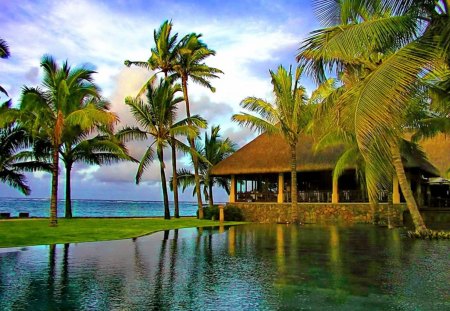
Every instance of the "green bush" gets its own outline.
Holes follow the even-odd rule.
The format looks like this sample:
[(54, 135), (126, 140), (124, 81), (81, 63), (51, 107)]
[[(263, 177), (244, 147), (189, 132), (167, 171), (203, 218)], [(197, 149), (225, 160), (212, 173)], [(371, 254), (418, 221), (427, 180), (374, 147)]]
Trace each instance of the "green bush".
[(244, 221), (244, 217), (242, 213), (241, 209), (235, 206), (228, 206), (224, 208), (224, 217), (226, 221)]
[[(219, 220), (219, 210), (218, 206), (214, 206), (211, 208), (208, 206), (204, 207), (203, 206), (204, 219), (211, 220)], [(197, 219), (198, 217), (198, 210), (197, 212)]]

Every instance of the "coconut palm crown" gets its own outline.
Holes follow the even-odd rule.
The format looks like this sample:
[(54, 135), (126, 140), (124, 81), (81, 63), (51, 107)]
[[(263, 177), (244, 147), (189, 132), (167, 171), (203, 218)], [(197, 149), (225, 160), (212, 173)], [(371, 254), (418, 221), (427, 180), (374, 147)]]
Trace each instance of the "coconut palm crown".
[(20, 103), (19, 123), (29, 130), (33, 136), (49, 140), (51, 145), (52, 159), (52, 180), (50, 210), (50, 226), (57, 226), (57, 204), (59, 161), (59, 154), (65, 128), (69, 127), (78, 126), (81, 131), (90, 132), (98, 126), (110, 127), (117, 121), (117, 117), (112, 113), (99, 109), (90, 101), (94, 98), (100, 99), (100, 91), (93, 81), (94, 71), (84, 67), (71, 68), (66, 61), (60, 67), (52, 57), (47, 55), (42, 58), (41, 65), (44, 71), (42, 87), (24, 87)]

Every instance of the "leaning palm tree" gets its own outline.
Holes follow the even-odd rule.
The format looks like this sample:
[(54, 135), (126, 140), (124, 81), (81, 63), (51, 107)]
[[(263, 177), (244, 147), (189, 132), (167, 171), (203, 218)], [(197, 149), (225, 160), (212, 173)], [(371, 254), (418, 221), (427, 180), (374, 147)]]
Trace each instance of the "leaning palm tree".
[[(326, 28), (315, 31), (304, 42), (297, 57), (298, 61), (306, 66), (307, 70), (320, 81), (326, 77), (326, 71), (351, 72), (357, 81), (347, 89), (346, 94), (342, 96), (341, 103), (353, 101), (355, 109), (351, 114), (358, 145), (366, 163), (381, 172), (387, 172), (385, 177), (389, 175), (389, 166), (394, 169), (415, 225), (416, 231), (426, 231), (426, 227), (420, 214), (406, 178), (401, 158), (400, 149), (404, 112), (408, 107), (421, 77), (439, 63), (448, 62), (450, 24), (448, 20), (448, 3), (444, 1), (430, 1), (426, 0), (410, 1), (387, 0), (383, 1), (352, 1), (345, 4), (331, 1), (317, 1), (317, 13)], [(369, 195), (375, 193), (378, 183), (368, 183)]]
[(308, 101), (305, 90), (299, 83), (302, 71), (301, 67), (298, 66), (294, 74), (291, 67), (289, 71), (279, 65), (277, 72), (270, 71), (271, 81), (273, 87), (274, 103), (270, 103), (262, 99), (254, 97), (247, 97), (241, 103), (242, 107), (259, 114), (259, 116), (246, 113), (242, 113), (233, 115), (232, 120), (242, 125), (272, 134), (281, 134), (289, 145), (291, 156), (291, 217), (294, 222), (298, 222), (297, 199), (297, 146), (300, 135), (305, 132), (307, 125), (311, 118), (313, 105), (307, 105)]
[(79, 126), (81, 131), (90, 131), (99, 126), (110, 126), (118, 120), (115, 115), (97, 108), (94, 104), (83, 105), (93, 98), (100, 98), (100, 90), (93, 82), (92, 76), (95, 72), (83, 67), (72, 69), (66, 62), (60, 67), (51, 56), (43, 56), (40, 66), (44, 69), (43, 88), (35, 87), (24, 87), (21, 98), (20, 107), (19, 123), (31, 130), (33, 136), (49, 139), (51, 147), (52, 159), (52, 178), (50, 212), (50, 226), (57, 226), (57, 204), (59, 161), (59, 153), (63, 142), (62, 137), (65, 127)]
[(141, 127), (128, 127), (121, 130), (118, 135), (121, 139), (127, 140), (152, 138), (153, 140), (140, 161), (136, 175), (136, 183), (139, 184), (143, 173), (154, 160), (155, 149), (160, 166), (160, 170), (164, 207), (164, 219), (170, 219), (170, 213), (165, 172), (164, 153), (164, 149), (171, 143), (172, 135), (176, 140), (177, 147), (185, 151), (190, 151), (188, 147), (175, 137), (179, 135), (194, 137), (198, 134), (197, 126), (201, 127), (205, 127), (206, 125), (204, 120), (196, 116), (174, 123), (176, 108), (177, 104), (184, 99), (181, 97), (176, 97), (176, 93), (182, 90), (178, 85), (173, 86), (170, 79), (161, 79), (158, 85), (149, 84), (147, 88), (147, 103), (138, 98), (127, 97), (124, 102), (129, 106), (134, 117)]
[[(215, 90), (210, 83), (209, 80), (213, 78), (218, 78), (218, 74), (223, 73), (222, 71), (216, 68), (210, 67), (203, 62), (207, 57), (215, 55), (215, 51), (208, 48), (206, 44), (200, 40), (201, 36), (200, 34), (192, 33), (182, 38), (177, 47), (177, 58), (175, 63), (172, 68), (181, 80), (183, 95), (186, 106), (186, 114), (189, 121), (191, 115), (190, 110), (190, 104), (188, 92), (188, 82), (189, 78), (194, 82), (206, 87), (214, 93)], [(195, 154), (196, 153), (191, 154), (194, 168), (195, 182), (197, 197), (199, 218), (203, 220), (203, 212), (201, 192), (200, 187), (199, 164), (199, 160)], [(195, 150), (195, 144), (194, 139), (192, 136), (189, 140), (191, 150)]]
[[(147, 62), (141, 61), (132, 61), (126, 60), (124, 65), (129, 66), (134, 65), (152, 70), (158, 69), (163, 73), (165, 78), (168, 78), (169, 73), (173, 73), (173, 66), (176, 60), (177, 50), (178, 44), (177, 40), (178, 34), (171, 35), (171, 31), (173, 26), (171, 21), (166, 20), (160, 27), (158, 31), (154, 30), (154, 37), (155, 47), (151, 48), (151, 55)], [(177, 175), (176, 146), (175, 137), (171, 137), (171, 142), (172, 168), (173, 173), (171, 190), (173, 188), (174, 212), (174, 217), (179, 218), (178, 182)], [(139, 94), (143, 94), (147, 88), (146, 86), (154, 79), (154, 75), (145, 84), (139, 93)]]
[[(200, 184), (203, 189), (204, 198), (209, 202), (209, 207), (213, 207), (214, 203), (213, 194), (213, 186), (216, 185), (224, 189), (229, 194), (229, 182), (226, 178), (220, 177), (214, 177), (210, 174), (212, 167), (233, 153), (236, 148), (234, 143), (228, 138), (224, 140), (219, 137), (220, 126), (211, 126), (211, 134), (205, 133), (203, 147), (197, 140), (196, 149), (202, 157), (199, 162), (199, 166)], [(179, 177), (179, 181), (183, 191), (189, 186), (194, 186), (193, 196), (196, 194), (195, 175), (189, 170), (183, 169), (176, 173)]]

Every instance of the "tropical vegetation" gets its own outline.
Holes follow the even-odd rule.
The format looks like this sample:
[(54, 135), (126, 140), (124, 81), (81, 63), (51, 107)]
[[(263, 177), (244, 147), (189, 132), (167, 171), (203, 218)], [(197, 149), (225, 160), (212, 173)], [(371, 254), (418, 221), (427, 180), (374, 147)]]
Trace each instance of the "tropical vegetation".
[(284, 67), (280, 66), (276, 72), (270, 70), (271, 82), (273, 87), (274, 103), (270, 103), (260, 98), (252, 97), (245, 98), (241, 103), (242, 107), (260, 115), (249, 114), (245, 112), (233, 115), (232, 120), (244, 126), (271, 134), (281, 134), (289, 145), (291, 156), (291, 211), (293, 222), (298, 222), (297, 201), (298, 188), (297, 185), (297, 146), (301, 134), (305, 132), (312, 116), (314, 105), (309, 104), (305, 88), (299, 84), (302, 72), (302, 67), (297, 67), (294, 73), (291, 66), (288, 72)]
[(400, 153), (399, 142), (403, 134), (405, 113), (413, 98), (424, 74), (431, 71), (437, 66), (448, 65), (448, 35), (450, 27), (448, 21), (448, 3), (432, 1), (353, 1), (346, 4), (333, 1), (316, 1), (317, 16), (326, 27), (315, 31), (302, 44), (297, 59), (318, 82), (324, 82), (327, 72), (334, 72), (335, 76), (341, 76), (345, 89), (337, 101), (340, 108), (348, 110), (342, 118), (350, 118), (358, 147), (372, 176), (367, 180), (369, 193), (373, 199), (382, 182), (391, 178), (393, 170), (397, 176), (417, 231), (425, 231), (426, 228), (418, 209), (405, 175)]
[[(213, 190), (213, 186), (216, 185), (224, 189), (229, 195), (229, 181), (226, 177), (212, 176), (211, 172), (212, 167), (220, 162), (233, 153), (236, 148), (234, 143), (228, 138), (224, 140), (220, 138), (220, 126), (212, 126), (210, 135), (205, 131), (203, 144), (198, 138), (195, 142), (196, 150), (202, 157), (199, 161), (199, 168), (200, 184), (203, 189), (203, 193), (205, 200), (207, 200), (211, 209), (214, 205)], [(187, 169), (180, 169), (177, 173), (179, 184), (183, 192), (190, 186), (193, 186), (193, 196), (197, 193), (194, 173)]]
[[(161, 26), (158, 32), (154, 31), (154, 38), (156, 47), (152, 49), (152, 54), (147, 62), (133, 61), (125, 61), (126, 66), (134, 65), (152, 69), (160, 69), (164, 74), (166, 78), (170, 72), (173, 76), (171, 79), (177, 78), (181, 80), (181, 85), (186, 108), (187, 120), (191, 121), (190, 105), (188, 87), (189, 78), (194, 82), (206, 87), (214, 92), (215, 90), (212, 86), (209, 80), (213, 78), (218, 78), (218, 74), (223, 73), (221, 70), (209, 66), (204, 62), (207, 57), (215, 55), (215, 51), (208, 48), (206, 44), (201, 39), (201, 34), (191, 33), (185, 36), (177, 43), (178, 34), (171, 36), (172, 22), (165, 21)], [(194, 172), (198, 206), (199, 218), (203, 218), (202, 200), (200, 187), (199, 164), (199, 160), (196, 154), (194, 138), (192, 137), (188, 139), (192, 152), (191, 155), (194, 167)], [(173, 171), (175, 175), (172, 183), (172, 187), (177, 193), (177, 184), (176, 167), (174, 166)], [(172, 150), (172, 161), (174, 164), (176, 156)], [(172, 145), (175, 145), (175, 141)]]
[[(15, 122), (4, 124), (0, 129), (0, 181), (18, 190), (24, 194), (29, 195), (31, 190), (27, 184), (25, 173), (39, 171), (39, 170), (50, 171), (51, 167), (44, 159), (35, 157), (39, 153), (29, 149), (32, 149), (35, 145), (33, 139), (25, 129), (21, 127)], [(0, 107), (0, 113), (6, 113), (10, 108), (8, 102)]]
[[(155, 47), (151, 48), (151, 55), (147, 62), (141, 61), (132, 61), (126, 60), (124, 65), (129, 66), (134, 65), (151, 70), (159, 69), (161, 73), (163, 73), (165, 78), (168, 78), (168, 74), (173, 72), (173, 66), (176, 62), (176, 58), (178, 45), (177, 40), (178, 34), (171, 35), (171, 31), (173, 26), (171, 20), (170, 22), (166, 20), (160, 27), (158, 31), (154, 30), (154, 39)], [(177, 171), (177, 163), (176, 142), (173, 136), (171, 139), (171, 145), (172, 169), (173, 175), (171, 188), (173, 192), (174, 214), (174, 218), (179, 218), (178, 180), (176, 175)], [(158, 72), (145, 83), (139, 94), (143, 94), (146, 90), (146, 86), (154, 79)]]
[(198, 135), (198, 127), (202, 128), (206, 127), (206, 122), (198, 116), (194, 116), (187, 118), (175, 123), (177, 104), (184, 99), (181, 97), (176, 97), (177, 92), (181, 91), (180, 85), (174, 85), (170, 79), (160, 79), (158, 83), (156, 82), (147, 85), (147, 103), (139, 98), (126, 97), (125, 103), (129, 106), (134, 117), (141, 128), (137, 127), (127, 127), (121, 130), (118, 135), (122, 139), (126, 141), (133, 139), (146, 139), (150, 136), (153, 140), (142, 157), (136, 175), (136, 183), (139, 183), (145, 170), (154, 160), (155, 149), (159, 163), (164, 206), (164, 219), (170, 219), (170, 214), (165, 170), (164, 153), (164, 149), (172, 143), (172, 139), (176, 141), (176, 146), (186, 152), (190, 152), (190, 148), (175, 137), (179, 136), (194, 137)]
[(43, 56), (41, 63), (44, 73), (42, 87), (24, 87), (22, 93), (19, 109), (15, 111), (15, 116), (20, 124), (28, 130), (34, 137), (48, 140), (51, 149), (52, 179), (50, 209), (50, 226), (57, 226), (57, 211), (59, 160), (59, 153), (63, 144), (65, 130), (74, 127), (78, 127), (80, 131), (89, 133), (99, 126), (111, 127), (117, 120), (116, 115), (99, 108), (92, 102), (100, 98), (100, 89), (94, 84), (92, 76), (94, 71), (84, 67), (71, 68), (66, 61), (60, 67), (51, 56)]

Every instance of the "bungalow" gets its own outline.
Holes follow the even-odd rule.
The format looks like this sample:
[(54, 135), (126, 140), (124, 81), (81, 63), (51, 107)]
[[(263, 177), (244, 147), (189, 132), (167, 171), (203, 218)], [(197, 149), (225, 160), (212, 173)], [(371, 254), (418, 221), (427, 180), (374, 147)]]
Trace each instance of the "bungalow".
[[(229, 204), (236, 205), (243, 209), (247, 219), (266, 222), (289, 221), (289, 215), (286, 211), (290, 201), (290, 157), (289, 146), (280, 135), (270, 135), (263, 133), (226, 159), (214, 166), (211, 175), (229, 177), (231, 181)], [(355, 167), (350, 167), (339, 179), (337, 183), (332, 183), (332, 172), (335, 164), (344, 148), (331, 148), (317, 152), (313, 151), (313, 138), (305, 135), (300, 138), (297, 149), (297, 158), (298, 202), (299, 214), (306, 216), (305, 209), (314, 214), (311, 219), (316, 222), (319, 213), (321, 219), (327, 219), (326, 214), (334, 214), (334, 218), (342, 219), (342, 213), (338, 211), (344, 209), (346, 215), (348, 210), (362, 207), (369, 211), (367, 192), (361, 186), (356, 177)], [(417, 158), (405, 156), (404, 163), (411, 186), (420, 205), (426, 203), (425, 194), (429, 192), (428, 179), (438, 176), (445, 171), (450, 162), (449, 152), (450, 140), (440, 136), (435, 139), (422, 145), (431, 162), (421, 161)], [(397, 179), (394, 179), (392, 189), (379, 190), (379, 202), (387, 202), (388, 194), (391, 191), (393, 204), (398, 205), (400, 210), (405, 210)], [(372, 207), (372, 212), (365, 216), (363, 222), (373, 221), (374, 214)], [(445, 152), (435, 152), (438, 144), (440, 150), (444, 148)], [(268, 215), (265, 211), (274, 211), (272, 216)], [(351, 215), (352, 220), (360, 221)]]

